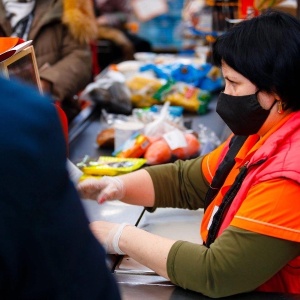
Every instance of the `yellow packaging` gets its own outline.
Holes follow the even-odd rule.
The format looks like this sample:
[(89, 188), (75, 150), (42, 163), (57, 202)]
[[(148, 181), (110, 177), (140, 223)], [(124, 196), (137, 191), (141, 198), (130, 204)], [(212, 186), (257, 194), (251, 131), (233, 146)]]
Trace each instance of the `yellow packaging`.
[(146, 159), (138, 158), (122, 158), (106, 156), (100, 156), (98, 160), (94, 161), (90, 161), (87, 165), (81, 167), (82, 172), (86, 175), (101, 176), (107, 175), (108, 176), (114, 176), (131, 172), (138, 169), (146, 163)]

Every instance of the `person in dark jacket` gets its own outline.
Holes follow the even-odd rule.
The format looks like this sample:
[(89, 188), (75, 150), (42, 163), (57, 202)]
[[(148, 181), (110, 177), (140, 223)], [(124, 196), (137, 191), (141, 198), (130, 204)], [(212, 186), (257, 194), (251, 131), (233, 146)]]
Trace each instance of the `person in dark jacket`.
[(85, 299), (120, 299), (118, 288), (114, 279), (106, 264), (106, 255), (103, 248), (93, 235), (89, 228), (89, 222), (86, 216), (76, 190), (69, 177), (66, 165), (66, 145), (58, 114), (54, 106), (49, 99), (42, 97), (33, 87), (25, 87), (19, 83), (0, 78), (1, 95), (0, 108), (0, 155), (2, 159), (0, 171), (1, 182), (0, 191), (0, 299)]

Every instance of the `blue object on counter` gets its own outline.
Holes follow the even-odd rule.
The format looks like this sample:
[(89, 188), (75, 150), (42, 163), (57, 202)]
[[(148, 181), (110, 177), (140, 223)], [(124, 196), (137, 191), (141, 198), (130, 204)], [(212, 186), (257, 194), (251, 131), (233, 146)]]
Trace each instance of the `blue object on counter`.
[(203, 64), (200, 66), (196, 66), (188, 64), (176, 63), (175, 64), (165, 65), (146, 64), (140, 67), (141, 72), (152, 70), (155, 74), (157, 78), (176, 81), (183, 82), (187, 83), (204, 90), (212, 91), (217, 90), (222, 87), (223, 83), (222, 78), (212, 79), (207, 76), (211, 69), (212, 69), (212, 65), (208, 63)]
[(207, 77), (205, 78), (204, 78), (200, 86), (201, 89), (206, 91), (211, 92), (217, 91), (223, 88), (224, 84), (223, 79), (221, 78), (212, 79), (212, 78)]
[[(179, 106), (169, 106), (168, 111), (171, 116), (177, 117), (181, 117), (183, 114), (183, 107)], [(150, 111), (155, 112), (159, 112), (162, 106), (160, 105), (154, 105), (150, 107)]]
[(200, 87), (203, 80), (208, 73), (211, 69), (212, 66), (209, 64), (204, 64), (199, 67), (198, 67), (191, 65), (183, 64), (179, 64), (178, 66), (171, 71), (171, 78), (176, 81), (179, 81), (191, 84), (196, 87)]
[(171, 75), (169, 66), (164, 65), (158, 66), (154, 64), (146, 64), (140, 67), (140, 72), (142, 72), (152, 70), (155, 74), (157, 78), (169, 80)]

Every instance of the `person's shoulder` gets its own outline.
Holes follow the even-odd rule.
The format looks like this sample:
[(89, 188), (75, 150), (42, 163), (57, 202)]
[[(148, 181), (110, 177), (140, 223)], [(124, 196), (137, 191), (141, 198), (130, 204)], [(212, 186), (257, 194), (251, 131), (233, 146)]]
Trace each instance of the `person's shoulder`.
[(32, 85), (25, 83), (24, 83), (17, 79), (11, 79), (11, 80), (0, 76), (0, 82), (1, 94), (6, 93), (12, 93), (15, 95), (22, 95), (22, 99), (23, 98), (27, 96), (33, 97), (32, 96), (40, 98), (43, 98), (44, 96), (40, 94), (40, 93), (36, 87)]
[(27, 111), (27, 115), (36, 108), (48, 111), (49, 110), (53, 110), (53, 106), (51, 103), (51, 99), (45, 96), (40, 94), (36, 87), (32, 86), (22, 83), (17, 80), (10, 80), (0, 77), (0, 84), (1, 96), (0, 107), (2, 112), (13, 109), (21, 111), (24, 113)]

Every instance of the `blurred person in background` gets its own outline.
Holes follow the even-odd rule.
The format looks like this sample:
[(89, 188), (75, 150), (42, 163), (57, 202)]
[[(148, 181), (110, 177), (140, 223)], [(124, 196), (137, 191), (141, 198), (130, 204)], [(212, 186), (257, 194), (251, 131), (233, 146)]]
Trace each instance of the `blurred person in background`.
[(78, 101), (76, 96), (92, 79), (92, 57), (91, 53), (90, 42), (96, 38), (96, 23), (92, 1), (79, 0), (0, 0), (0, 36), (17, 36), (25, 41), (32, 39), (40, 75), (43, 91), (49, 94), (60, 103), (67, 115), (69, 122), (81, 111), (81, 105)]
[(89, 228), (89, 222), (86, 216), (76, 190), (70, 178), (66, 164), (66, 144), (58, 114), (50, 100), (41, 95), (33, 88), (0, 78), (1, 95), (0, 108), (0, 155), (3, 161), (0, 171), (1, 184), (0, 189), (0, 260), (1, 264), (0, 273), (0, 299), (61, 299), (96, 300), (100, 299), (119, 300), (120, 296), (116, 282), (106, 264), (106, 255), (104, 249), (95, 238)]
[[(136, 52), (151, 52), (152, 48), (151, 43), (132, 32), (128, 26), (132, 13), (130, 0), (94, 0), (95, 13), (97, 18), (98, 30), (98, 40), (103, 40), (111, 42), (113, 44), (108, 46), (110, 52), (106, 58), (104, 54), (101, 58), (101, 52), (99, 55), (99, 63), (103, 68), (111, 62), (115, 62), (133, 59), (133, 54)], [(105, 59), (109, 60), (106, 63)]]

